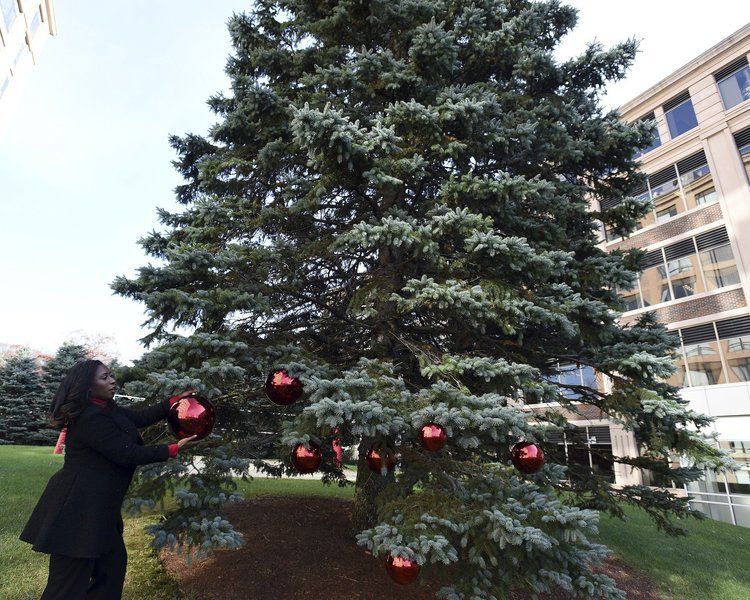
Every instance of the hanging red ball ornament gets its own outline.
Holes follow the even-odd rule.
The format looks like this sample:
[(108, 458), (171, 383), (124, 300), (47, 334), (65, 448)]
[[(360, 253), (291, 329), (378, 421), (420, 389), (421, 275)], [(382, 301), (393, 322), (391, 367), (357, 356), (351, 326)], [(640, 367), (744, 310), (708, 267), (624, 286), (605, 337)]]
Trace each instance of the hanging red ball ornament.
[(393, 471), (396, 464), (396, 458), (394, 453), (392, 450), (373, 447), (368, 450), (366, 454), (366, 461), (370, 469), (375, 473), (382, 474), (384, 464), (388, 472)]
[(215, 421), (215, 410), (211, 402), (202, 396), (191, 394), (180, 398), (171, 405), (167, 418), (167, 422), (174, 435), (180, 439), (196, 435), (196, 440), (205, 438), (212, 431)]
[(447, 440), (447, 433), (443, 427), (434, 423), (430, 423), (423, 425), (420, 431), (420, 440), (422, 445), (425, 450), (433, 452), (442, 449)]
[(322, 453), (320, 447), (313, 442), (309, 442), (309, 449), (302, 443), (296, 445), (293, 450), (291, 456), (291, 461), (293, 465), (300, 473), (307, 474), (312, 473), (317, 470), (320, 465), (322, 458)]
[(386, 559), (386, 568), (388, 573), (392, 580), (399, 584), (405, 585), (414, 582), (418, 577), (421, 567), (415, 560), (404, 558), (400, 556), (396, 556), (389, 554)]
[(288, 375), (287, 371), (283, 369), (275, 369), (269, 373), (264, 388), (265, 392), (271, 401), (279, 405), (286, 406), (291, 404), (298, 400), (303, 394), (303, 385), (299, 379)]
[(519, 442), (514, 445), (511, 450), (511, 460), (514, 466), (520, 471), (526, 474), (531, 474), (540, 470), (544, 463), (544, 453), (539, 446), (531, 442)]

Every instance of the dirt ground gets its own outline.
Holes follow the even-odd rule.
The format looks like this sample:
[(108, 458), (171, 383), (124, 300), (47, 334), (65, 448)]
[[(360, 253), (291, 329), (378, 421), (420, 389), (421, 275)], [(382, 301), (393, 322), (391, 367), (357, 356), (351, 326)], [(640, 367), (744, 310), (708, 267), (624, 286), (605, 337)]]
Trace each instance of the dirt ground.
[[(394, 599), (426, 600), (433, 598), (440, 585), (429, 587), (417, 584), (402, 586), (391, 581), (386, 572), (383, 559), (374, 557), (354, 542), (349, 531), (350, 501), (337, 499), (276, 497), (257, 499), (233, 505), (229, 512), (232, 522), (245, 536), (246, 546), (239, 550), (218, 551), (211, 557), (187, 566), (181, 557), (169, 552), (162, 552), (162, 562), (186, 595), (207, 600), (247, 599), (304, 600), (367, 600)], [(620, 561), (612, 560), (601, 570), (614, 577), (632, 600), (659, 600), (653, 582), (634, 572)], [(513, 600), (525, 600), (525, 594), (513, 594)], [(565, 600), (567, 595), (554, 595), (555, 600)]]

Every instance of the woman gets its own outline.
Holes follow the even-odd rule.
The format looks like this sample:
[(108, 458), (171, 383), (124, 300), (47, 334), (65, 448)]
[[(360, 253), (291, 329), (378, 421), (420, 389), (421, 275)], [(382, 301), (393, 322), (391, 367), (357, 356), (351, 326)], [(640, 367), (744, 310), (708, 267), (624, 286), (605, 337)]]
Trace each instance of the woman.
[(60, 386), (50, 407), (52, 424), (58, 427), (67, 426), (66, 448), (64, 465), (50, 480), (19, 538), (33, 545), (33, 550), (50, 554), (49, 577), (41, 600), (120, 599), (128, 560), (122, 536), (123, 528), (121, 509), (123, 500), (137, 466), (171, 459), (196, 436), (180, 440), (177, 444), (145, 446), (137, 430), (166, 418), (170, 407), (179, 397), (139, 410), (123, 408), (114, 403), (115, 381), (109, 369), (101, 361), (85, 360), (73, 366)]

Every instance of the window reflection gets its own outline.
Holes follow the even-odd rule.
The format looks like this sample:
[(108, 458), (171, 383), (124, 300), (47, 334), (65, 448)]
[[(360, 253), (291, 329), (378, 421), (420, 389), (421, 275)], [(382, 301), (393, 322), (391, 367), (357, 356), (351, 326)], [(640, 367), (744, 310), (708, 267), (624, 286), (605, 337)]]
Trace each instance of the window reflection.
[(696, 205), (704, 205), (709, 204), (714, 202), (718, 199), (715, 188), (712, 187), (705, 191), (695, 195), (695, 199)]
[(667, 278), (666, 269), (664, 265), (660, 265), (643, 270), (640, 281), (644, 307), (671, 300), (669, 285)]
[(675, 299), (694, 295), (705, 291), (704, 287), (700, 279), (698, 264), (696, 255), (693, 255), (673, 260), (667, 262), (668, 270)]
[(697, 121), (691, 100), (687, 99), (675, 107), (665, 112), (665, 115), (670, 132), (671, 137), (674, 138), (696, 127)]
[(717, 83), (721, 94), (725, 110), (730, 108), (746, 100), (750, 99), (750, 68), (746, 65)]
[(715, 385), (724, 382), (722, 366), (717, 342), (713, 341), (711, 342), (703, 342), (685, 346), (685, 353), (687, 364), (690, 383), (693, 386)]
[(729, 382), (746, 382), (750, 381), (750, 335), (731, 338), (726, 340), (722, 340), (722, 348), (724, 352), (729, 372)]
[(725, 244), (714, 248), (702, 251), (700, 255), (707, 286), (709, 291), (723, 287), (740, 283), (739, 277), (734, 258), (732, 253), (730, 244)]

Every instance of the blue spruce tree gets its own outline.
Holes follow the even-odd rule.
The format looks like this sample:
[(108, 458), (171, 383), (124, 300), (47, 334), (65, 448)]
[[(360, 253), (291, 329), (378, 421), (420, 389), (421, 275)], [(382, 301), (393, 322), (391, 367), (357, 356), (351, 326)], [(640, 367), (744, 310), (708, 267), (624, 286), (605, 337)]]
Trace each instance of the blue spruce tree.
[[(594, 43), (579, 57), (559, 63), (553, 53), (559, 41), (576, 23), (576, 11), (555, 1), (478, 0), (256, 0), (252, 12), (233, 16), (229, 23), (234, 51), (226, 66), (232, 92), (209, 99), (218, 121), (207, 134), (171, 138), (183, 182), (175, 191), (182, 210), (159, 213), (163, 228), (144, 237), (142, 247), (158, 262), (114, 283), (116, 292), (145, 303), (155, 348), (134, 366), (128, 390), (137, 395), (163, 395), (193, 386), (216, 401), (220, 426), (199, 474), (190, 474), (185, 462), (143, 469), (131, 506), (150, 506), (172, 488), (180, 506), (153, 530), (156, 543), (200, 550), (242, 545), (242, 537), (222, 515), (223, 504), (235, 498), (231, 474), (246, 473), (247, 457), (264, 458), (275, 452), (284, 462), (268, 472), (295, 472), (288, 455), (297, 444), (317, 445), (323, 451), (321, 473), (327, 481), (343, 481), (330, 446), (334, 437), (359, 450), (353, 525), (358, 541), (377, 555), (401, 556), (421, 564), (423, 576), (456, 564), (440, 598), (502, 598), (519, 585), (543, 595), (555, 584), (582, 597), (622, 598), (610, 579), (591, 570), (607, 551), (591, 540), (600, 509), (620, 514), (622, 503), (637, 503), (674, 534), (671, 517), (689, 514), (685, 500), (645, 486), (614, 487), (605, 478), (549, 461), (538, 473), (525, 475), (510, 465), (510, 447), (522, 439), (544, 446), (545, 434), (567, 426), (555, 411), (530, 419), (523, 404), (542, 401), (570, 405), (570, 390), (549, 381), (559, 363), (585, 365), (612, 379), (612, 391), (575, 385), (576, 396), (627, 426), (643, 449), (641, 457), (616, 460), (665, 475), (678, 484), (698, 478), (703, 465), (721, 466), (724, 460), (698, 433), (708, 420), (690, 412), (670, 385), (672, 339), (648, 317), (629, 327), (618, 326), (618, 289), (634, 282), (641, 258), (638, 251), (605, 253), (598, 244), (599, 221), (626, 235), (646, 209), (629, 196), (639, 181), (633, 150), (648, 143), (648, 125), (623, 123), (598, 100), (605, 83), (622, 78), (637, 49), (632, 40), (607, 50)], [(304, 384), (304, 398), (289, 407), (274, 406), (262, 395), (265, 375), (280, 367)], [(418, 436), (426, 423), (440, 424), (448, 438), (442, 451), (424, 451)], [(374, 473), (365, 462), (370, 448), (398, 454), (398, 468)], [(601, 213), (589, 209), (596, 199), (616, 207)], [(192, 335), (176, 335), (173, 327), (190, 327)], [(688, 466), (672, 467), (675, 454)]]

